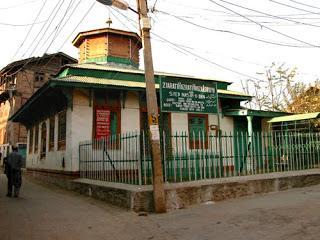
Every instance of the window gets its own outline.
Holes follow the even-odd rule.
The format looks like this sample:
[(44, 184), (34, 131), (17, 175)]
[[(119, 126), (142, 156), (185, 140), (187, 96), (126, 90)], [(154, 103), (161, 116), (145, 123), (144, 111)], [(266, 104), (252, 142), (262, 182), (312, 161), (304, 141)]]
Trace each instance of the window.
[(120, 91), (110, 90), (96, 90), (94, 94), (94, 104), (95, 108), (94, 115), (94, 129), (93, 133), (95, 138), (99, 138), (106, 137), (112, 135), (119, 134), (121, 131), (121, 109), (120, 105), (121, 93)]
[(34, 134), (33, 136), (33, 130), (35, 129), (31, 128), (29, 131), (29, 153), (32, 153), (33, 147), (33, 138)]
[(120, 119), (121, 110), (118, 108), (98, 107), (96, 107), (95, 110), (95, 117), (94, 115), (95, 123), (95, 129), (94, 134), (97, 139), (119, 134), (120, 132), (121, 117)]
[(208, 148), (208, 140), (207, 136), (208, 126), (208, 115), (196, 114), (189, 114), (188, 117), (189, 140), (189, 145), (191, 149), (195, 149)]
[(39, 126), (38, 123), (35, 127), (35, 154), (38, 150), (38, 144), (39, 130)]
[(65, 150), (66, 146), (66, 109), (58, 114), (58, 150)]
[(40, 154), (40, 158), (45, 158), (46, 154), (46, 145), (47, 131), (46, 122), (43, 122), (41, 126), (41, 141)]
[(35, 75), (35, 82), (43, 82), (45, 78), (45, 73), (41, 72), (36, 72)]
[(51, 118), (50, 116), (49, 123), (49, 151), (55, 150), (54, 149), (54, 138), (55, 122), (55, 118), (53, 115)]

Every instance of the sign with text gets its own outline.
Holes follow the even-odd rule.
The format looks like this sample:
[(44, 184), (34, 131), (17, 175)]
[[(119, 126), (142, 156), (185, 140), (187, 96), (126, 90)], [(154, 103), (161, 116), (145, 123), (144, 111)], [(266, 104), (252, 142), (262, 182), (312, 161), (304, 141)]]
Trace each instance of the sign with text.
[(105, 138), (110, 136), (110, 117), (111, 113), (110, 110), (103, 108), (96, 108), (96, 139), (98, 139)]
[(189, 80), (178, 80), (162, 79), (160, 83), (160, 101), (161, 111), (166, 112), (178, 112), (201, 113), (217, 113), (217, 83), (210, 81), (203, 81), (197, 80), (193, 81)]

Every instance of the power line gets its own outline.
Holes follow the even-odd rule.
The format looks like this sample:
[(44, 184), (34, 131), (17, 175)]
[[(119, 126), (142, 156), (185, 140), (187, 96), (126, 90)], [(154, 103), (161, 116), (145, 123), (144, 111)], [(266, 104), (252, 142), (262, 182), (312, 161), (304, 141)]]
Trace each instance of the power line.
[[(244, 76), (251, 79), (261, 80), (257, 78), (240, 72), (224, 66), (213, 61), (203, 57), (191, 51), (181, 47), (177, 44), (170, 41), (153, 32), (150, 33), (153, 35), (154, 35), (164, 41), (187, 53), (196, 57), (197, 58), (210, 64), (216, 66), (220, 68), (236, 74), (239, 75)], [(125, 15), (121, 13), (121, 12), (117, 10), (118, 13), (120, 14), (129, 21), (133, 21)]]
[(30, 26), (34, 24), (35, 25), (43, 23), (47, 21), (48, 20), (46, 20), (42, 21), (33, 23), (22, 24), (6, 23), (0, 22), (0, 25), (14, 27), (23, 27)]
[[(246, 7), (236, 4), (223, 0), (218, 0), (221, 2), (223, 2), (230, 5), (235, 6), (239, 8), (245, 9), (250, 11), (265, 15), (270, 17), (279, 19), (291, 22), (298, 24), (310, 26), (315, 27), (320, 27), (319, 25), (316, 25), (303, 22), (297, 21), (290, 19), (282, 17), (275, 15), (269, 14), (261, 11), (255, 10), (251, 8)], [(212, 2), (214, 1), (208, 0)]]
[(73, 30), (68, 36), (61, 46), (59, 48), (60, 51), (66, 43), (76, 30), (87, 16), (90, 12), (96, 3), (96, 1), (93, 1), (92, 5), (89, 8), (82, 18), (78, 23)]
[(179, 20), (195, 26), (203, 29), (212, 31), (230, 34), (239, 36), (245, 38), (273, 45), (275, 45), (283, 47), (303, 48), (310, 48), (310, 46), (300, 45), (296, 45), (284, 43), (274, 42), (267, 40), (261, 39), (243, 34), (228, 30), (211, 28), (206, 26), (201, 25), (187, 20), (182, 18), (163, 11), (156, 10), (157, 12), (168, 15), (175, 18)]
[[(74, 5), (75, 0), (71, 0), (64, 14), (63, 15), (63, 16), (59, 22), (56, 26), (54, 31), (56, 32), (53, 38), (44, 52), (46, 53), (52, 45), (53, 43), (60, 33), (62, 29), (62, 27), (59, 32), (59, 29), (63, 21), (72, 7), (73, 3)], [(63, 26), (65, 26), (64, 24)]]
[(313, 14), (320, 15), (320, 12), (315, 12), (300, 8), (292, 6), (292, 5), (287, 4), (283, 3), (273, 0), (269, 0), (269, 1), (277, 4), (280, 5), (293, 9), (298, 10), (304, 12), (310, 13)]
[[(63, 0), (59, 0), (59, 2), (57, 2), (50, 14), (48, 20), (42, 27), (34, 39), (25, 52), (22, 57), (26, 55), (26, 54), (30, 49), (35, 42), (35, 45), (31, 52), (29, 56), (33, 55), (33, 54), (36, 50), (40, 43), (44, 38), (44, 37), (49, 29), (50, 26), (54, 19), (58, 11), (56, 11), (58, 7), (60, 2), (63, 2)], [(39, 39), (38, 38), (39, 37), (41, 33), (42, 33), (42, 35)], [(51, 19), (49, 23), (48, 24), (49, 19)], [(53, 15), (54, 14), (55, 14), (54, 17)], [(53, 16), (53, 18), (51, 18), (52, 16)], [(44, 29), (46, 27), (45, 31)], [(44, 30), (43, 34), (42, 32)], [(38, 41), (36, 40), (38, 39)]]
[[(47, 42), (47, 40), (48, 42), (50, 38), (54, 33), (59, 25), (60, 21), (53, 30), (43, 42), (41, 46), (38, 48), (41, 49)], [(61, 0), (61, 2), (56, 12), (53, 17), (51, 22), (48, 27), (50, 27), (51, 24), (56, 17), (62, 7), (64, 3), (64, 0)]]
[[(63, 44), (58, 51), (62, 48), (69, 38), (74, 32), (77, 28), (82, 22), (92, 9), (96, 2), (94, 1), (91, 6), (79, 22), (78, 24), (71, 33)], [(9, 75), (12, 76), (16, 74), (22, 70), (29, 62), (33, 60), (31, 57), (29, 60), (24, 63), (22, 67), (21, 67), (13, 73), (11, 74)], [(51, 60), (52, 62), (52, 60), (54, 56), (46, 63), (48, 64)], [(10, 71), (12, 69), (11, 67)]]
[[(249, 18), (227, 7), (212, 0), (208, 0), (212, 3), (238, 15), (256, 24), (262, 28), (268, 29), (268, 30), (276, 33), (287, 38), (294, 40), (298, 42), (303, 43), (310, 46), (319, 48), (318, 47), (320, 46), (315, 45), (299, 39), (286, 34), (279, 31), (273, 29)], [(225, 2), (224, 0), (223, 2)]]
[(290, 1), (300, 5), (306, 6), (311, 8), (320, 9), (320, 7), (315, 6), (303, 3), (293, 0), (288, 0)]
[[(179, 6), (179, 8), (183, 7), (184, 8), (188, 8), (193, 10), (199, 10), (225, 14), (226, 15), (216, 15), (214, 16), (219, 16), (236, 17), (240, 17), (237, 15), (235, 15), (229, 12), (218, 10), (211, 9), (207, 8), (202, 8), (195, 5), (196, 6), (187, 5), (170, 1), (170, 5), (174, 5)], [(297, 14), (299, 13), (296, 13), (292, 14), (286, 14), (276, 15), (279, 17), (283, 17), (300, 16), (311, 15), (318, 14), (316, 13), (303, 13)], [(246, 14), (245, 16), (249, 17), (260, 18), (260, 17), (264, 18), (268, 18), (268, 16), (262, 15), (256, 15)], [(166, 0), (161, 0), (164, 1), (166, 2)]]
[(28, 37), (31, 32), (32, 28), (33, 30), (34, 23), (36, 23), (45, 6), (47, 2), (47, 0), (45, 0), (43, 3), (43, 4), (37, 14), (35, 18), (33, 23), (29, 29), (29, 30), (26, 35), (24, 39), (16, 51), (10, 62), (14, 59), (21, 48), (22, 48)]

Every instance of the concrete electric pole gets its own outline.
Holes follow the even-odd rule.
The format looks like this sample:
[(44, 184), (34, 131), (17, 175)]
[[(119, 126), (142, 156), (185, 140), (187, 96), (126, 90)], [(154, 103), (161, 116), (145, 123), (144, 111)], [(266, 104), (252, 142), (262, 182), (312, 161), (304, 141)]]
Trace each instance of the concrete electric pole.
[(163, 170), (161, 158), (160, 143), (159, 116), (154, 76), (154, 72), (152, 54), (151, 46), (150, 33), (151, 26), (150, 19), (147, 14), (147, 2), (144, 0), (137, 0), (138, 11), (139, 15), (141, 35), (142, 39), (143, 47), (144, 58), (145, 72), (146, 90), (147, 102), (148, 118), (150, 135), (151, 146), (152, 150), (153, 170), (153, 194), (154, 198), (155, 210), (157, 213), (161, 213), (166, 212), (166, 205), (164, 188), (163, 175)]
[(156, 92), (155, 85), (153, 63), (151, 46), (150, 33), (151, 27), (150, 18), (148, 17), (147, 0), (137, 0), (137, 12), (130, 8), (128, 4), (123, 0), (96, 0), (105, 5), (111, 6), (112, 5), (119, 8), (123, 10), (129, 9), (139, 14), (139, 22), (143, 47), (144, 60), (147, 103), (150, 143), (151, 143), (153, 166), (153, 190), (154, 204), (156, 213), (162, 213), (166, 212), (166, 203), (164, 187), (162, 162), (161, 159), (160, 142), (159, 115)]

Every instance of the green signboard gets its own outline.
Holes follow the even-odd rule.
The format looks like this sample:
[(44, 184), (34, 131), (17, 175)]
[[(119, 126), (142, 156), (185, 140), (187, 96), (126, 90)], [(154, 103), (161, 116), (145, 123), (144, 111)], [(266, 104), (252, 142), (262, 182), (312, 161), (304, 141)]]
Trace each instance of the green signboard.
[(196, 81), (185, 80), (161, 79), (160, 84), (160, 93), (161, 111), (166, 112), (178, 112), (201, 113), (217, 113), (217, 83), (210, 81), (206, 81), (194, 80)]

